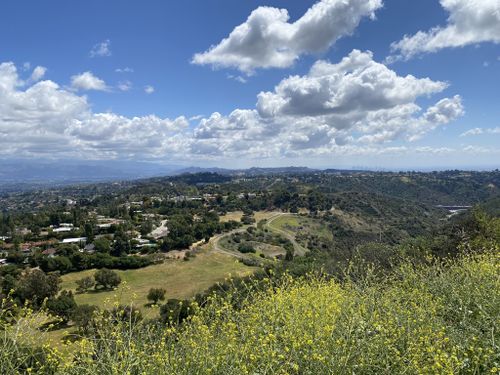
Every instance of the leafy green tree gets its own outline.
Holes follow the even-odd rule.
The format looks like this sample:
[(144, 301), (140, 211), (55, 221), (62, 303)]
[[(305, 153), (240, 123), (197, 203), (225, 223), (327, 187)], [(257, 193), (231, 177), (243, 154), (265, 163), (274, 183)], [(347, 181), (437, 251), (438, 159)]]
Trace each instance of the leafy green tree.
[(148, 293), (147, 298), (150, 301), (154, 304), (157, 304), (159, 300), (163, 301), (165, 298), (166, 290), (162, 288), (151, 288)]
[(101, 253), (109, 253), (111, 249), (111, 243), (107, 238), (103, 237), (102, 237), (94, 240), (94, 244), (96, 252)]
[(131, 252), (131, 247), (130, 240), (128, 236), (121, 226), (115, 233), (114, 240), (115, 240), (113, 246), (111, 250), (111, 254), (114, 256), (121, 256), (127, 254)]
[(71, 261), (68, 257), (64, 256), (48, 257), (44, 256), (37, 260), (40, 267), (43, 271), (48, 272), (58, 271), (61, 273), (67, 273), (73, 270), (73, 265)]
[(86, 292), (90, 289), (94, 287), (95, 283), (95, 282), (92, 276), (88, 276), (86, 277), (85, 277), (76, 281), (77, 287), (76, 291), (80, 293), (84, 293)]
[(88, 222), (84, 224), (84, 232), (85, 236), (87, 239), (87, 243), (89, 243), (93, 242), (94, 238), (94, 232), (92, 223)]
[(244, 214), (241, 219), (241, 222), (245, 225), (249, 225), (255, 223), (255, 220), (251, 214)]
[(100, 285), (105, 289), (112, 289), (116, 287), (121, 283), (121, 279), (119, 275), (115, 272), (111, 270), (103, 268), (99, 270), (94, 274), (95, 284), (96, 290)]
[(59, 296), (48, 299), (47, 304), (47, 309), (52, 313), (58, 316), (66, 323), (70, 320), (71, 315), (73, 311), (77, 305), (74, 299), (72, 292), (64, 290), (59, 294)]
[(140, 231), (141, 235), (145, 236), (146, 235), (150, 233), (153, 229), (153, 223), (150, 221), (152, 220), (146, 220), (141, 224)]
[(46, 298), (54, 297), (58, 293), (61, 280), (58, 274), (45, 274), (43, 271), (36, 269), (24, 273), (19, 280), (16, 287), (16, 295), (20, 298), (22, 302), (27, 301), (31, 301), (36, 306), (40, 306)]
[(71, 244), (61, 244), (57, 246), (57, 253), (58, 255), (69, 256), (73, 255), (74, 253), (79, 251), (79, 247), (77, 245)]
[(135, 324), (142, 320), (143, 318), (141, 311), (135, 307), (131, 305), (120, 305), (120, 306), (113, 308), (110, 312), (112, 319), (116, 322), (123, 322), (128, 323)]

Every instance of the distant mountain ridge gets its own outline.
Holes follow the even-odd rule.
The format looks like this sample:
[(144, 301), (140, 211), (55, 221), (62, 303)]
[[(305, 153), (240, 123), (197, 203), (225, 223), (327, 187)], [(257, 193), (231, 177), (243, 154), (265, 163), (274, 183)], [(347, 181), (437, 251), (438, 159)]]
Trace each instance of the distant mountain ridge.
[(136, 179), (167, 175), (180, 168), (179, 166), (155, 164), (155, 163), (124, 161), (77, 161), (55, 160), (11, 160), (0, 160), (0, 183), (61, 183), (92, 182)]
[(250, 176), (295, 173), (311, 173), (319, 170), (303, 167), (288, 167), (266, 168), (253, 167), (248, 169), (230, 169), (215, 167), (198, 167), (194, 166), (188, 167), (176, 165), (168, 165), (150, 162), (120, 161), (79, 161), (57, 160), (43, 160), (9, 159), (0, 161), (0, 184), (39, 184), (43, 185), (58, 184), (67, 184), (93, 182), (106, 182), (124, 180), (134, 180), (154, 177), (173, 176), (185, 174), (208, 173), (215, 173), (226, 176)]
[(175, 175), (184, 174), (191, 173), (189, 174), (202, 173), (215, 173), (223, 175), (238, 176), (238, 175), (245, 176), (254, 176), (263, 175), (282, 174), (305, 173), (313, 173), (319, 171), (319, 169), (314, 169), (306, 167), (297, 167), (292, 166), (288, 167), (271, 167), (267, 168), (259, 167), (253, 167), (246, 169), (231, 169), (219, 168), (215, 167), (213, 168), (191, 167), (181, 169), (176, 171), (171, 174)]

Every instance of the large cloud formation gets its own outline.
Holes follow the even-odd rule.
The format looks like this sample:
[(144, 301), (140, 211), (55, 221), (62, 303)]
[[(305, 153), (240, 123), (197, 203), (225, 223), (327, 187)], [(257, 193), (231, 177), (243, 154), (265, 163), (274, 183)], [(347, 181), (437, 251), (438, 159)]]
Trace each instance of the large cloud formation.
[(297, 22), (289, 23), (289, 15), (287, 10), (270, 7), (259, 7), (253, 11), (245, 22), (234, 29), (227, 38), (223, 39), (219, 44), (202, 53), (195, 54), (191, 61), (196, 64), (207, 64), (217, 67), (229, 67), (236, 68), (246, 73), (250, 73), (257, 68), (282, 68), (291, 66), (298, 57), (303, 54), (320, 52), (326, 50), (341, 37), (352, 34), (363, 17), (374, 17), (374, 12), (382, 6), (382, 0), (321, 0), (310, 8)]
[(188, 126), (187, 120), (183, 117), (172, 120), (150, 116), (129, 118), (110, 113), (93, 113), (85, 97), (63, 89), (55, 83), (49, 80), (40, 81), (23, 90), (23, 84), (13, 63), (1, 63), (0, 68), (0, 156), (34, 156), (57, 157), (100, 158), (138, 157), (143, 158), (175, 152), (179, 142), (175, 142), (176, 135)]
[(93, 113), (86, 97), (65, 89), (50, 80), (42, 80), (27, 86), (12, 63), (0, 63), (0, 155), (73, 157), (82, 158), (120, 158), (186, 160), (214, 160), (281, 158), (321, 155), (371, 153), (394, 148), (386, 145), (396, 140), (414, 141), (441, 125), (446, 124), (461, 116), (464, 112), (460, 96), (443, 98), (427, 108), (422, 108), (416, 103), (421, 97), (427, 98), (443, 91), (449, 85), (426, 78), (417, 78), (411, 75), (401, 76), (383, 64), (374, 61), (371, 52), (354, 51), (337, 63), (318, 61), (305, 76), (292, 76), (284, 79), (271, 91), (258, 94), (255, 108), (236, 109), (226, 116), (216, 112), (207, 117), (193, 120), (193, 125), (183, 116), (173, 119), (163, 119), (154, 115), (130, 118), (114, 113)]
[(281, 81), (272, 92), (260, 92), (255, 109), (233, 111), (228, 117), (216, 113), (202, 121), (194, 133), (193, 152), (203, 152), (215, 155), (245, 152), (251, 155), (297, 155), (304, 152), (327, 153), (334, 149), (348, 144), (371, 143), (386, 143), (400, 138), (413, 141), (439, 126), (450, 122), (463, 115), (464, 111), (460, 96), (442, 99), (424, 111), (415, 101), (422, 96), (427, 97), (442, 91), (449, 85), (427, 78), (419, 79), (411, 75), (399, 76), (386, 66), (373, 60), (372, 53), (354, 50), (337, 64), (321, 61), (316, 62), (308, 74), (303, 76), (292, 76)]
[(434, 52), (444, 48), (453, 47), (461, 47), (478, 43), (487, 42), (500, 43), (500, 0), (440, 0), (441, 5), (449, 14), (447, 25), (443, 27), (435, 27), (426, 32), (420, 31), (411, 36), (405, 36), (402, 40), (391, 45), (393, 52), (397, 54), (391, 58), (396, 59), (400, 58), (408, 59), (421, 53)]

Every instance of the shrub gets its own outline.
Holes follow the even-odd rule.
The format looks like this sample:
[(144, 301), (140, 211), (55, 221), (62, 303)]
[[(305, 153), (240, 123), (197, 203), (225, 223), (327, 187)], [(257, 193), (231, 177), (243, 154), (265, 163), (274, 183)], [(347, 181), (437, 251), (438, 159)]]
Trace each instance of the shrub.
[(151, 288), (148, 293), (147, 298), (150, 301), (154, 304), (157, 304), (159, 300), (163, 301), (165, 298), (166, 290), (162, 288)]
[(171, 324), (178, 324), (185, 320), (189, 316), (191, 312), (190, 306), (190, 302), (185, 300), (169, 299), (165, 304), (161, 306), (160, 311), (160, 315), (163, 322)]
[(90, 276), (88, 276), (78, 280), (76, 280), (77, 287), (76, 290), (79, 293), (84, 293), (88, 291), (90, 289), (94, 287), (95, 283), (94, 278)]
[(79, 330), (83, 333), (88, 333), (92, 325), (96, 311), (98, 311), (97, 306), (85, 304), (76, 306), (71, 313), (71, 320), (78, 326)]
[(121, 279), (119, 275), (114, 271), (103, 268), (103, 269), (99, 270), (94, 274), (95, 284), (96, 290), (100, 285), (105, 289), (112, 289), (116, 287), (121, 283)]
[(238, 247), (238, 251), (242, 253), (255, 253), (256, 251), (252, 245), (248, 243), (241, 243)]

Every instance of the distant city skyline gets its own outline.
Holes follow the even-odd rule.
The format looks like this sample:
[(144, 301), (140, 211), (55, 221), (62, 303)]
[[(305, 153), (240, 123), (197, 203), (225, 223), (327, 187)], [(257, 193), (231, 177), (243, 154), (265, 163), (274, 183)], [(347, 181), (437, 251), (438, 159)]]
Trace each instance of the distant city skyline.
[(500, 167), (500, 0), (394, 0), (246, 1), (217, 0), (172, 2), (106, 1), (91, 0), (83, 2), (21, 0), (2, 4), (0, 15), (0, 160), (91, 160), (149, 162), (171, 165), (232, 168), (302, 166), (321, 168), (420, 169), (488, 169)]

